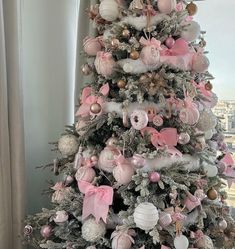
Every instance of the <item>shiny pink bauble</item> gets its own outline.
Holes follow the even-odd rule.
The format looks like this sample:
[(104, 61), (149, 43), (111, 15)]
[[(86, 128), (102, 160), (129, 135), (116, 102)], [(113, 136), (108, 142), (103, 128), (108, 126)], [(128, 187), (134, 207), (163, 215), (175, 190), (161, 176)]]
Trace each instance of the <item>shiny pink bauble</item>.
[(176, 0), (158, 0), (157, 4), (158, 6), (159, 11), (162, 13), (166, 14), (170, 14), (176, 7)]
[(144, 64), (150, 66), (154, 66), (158, 64), (160, 60), (160, 51), (156, 48), (153, 46), (147, 46), (143, 47), (140, 54), (140, 58)]
[(52, 234), (52, 227), (48, 225), (46, 225), (42, 227), (40, 231), (41, 235), (46, 239), (50, 237)]
[(133, 176), (135, 171), (134, 170), (131, 164), (127, 161), (126, 162), (118, 164), (113, 170), (113, 175), (115, 179), (119, 185), (125, 185), (131, 182)]
[(90, 38), (88, 37), (84, 39), (83, 44), (84, 50), (88, 55), (92, 56), (96, 56), (97, 52), (101, 51), (102, 47), (100, 42), (98, 38)]
[(175, 42), (175, 41), (172, 37), (168, 37), (165, 42), (166, 46), (170, 49), (174, 46)]
[(146, 163), (146, 162), (145, 158), (140, 155), (136, 154), (134, 154), (130, 161), (131, 161), (131, 163), (134, 167), (135, 169), (139, 169), (144, 167)]
[(155, 183), (160, 181), (161, 177), (159, 173), (157, 172), (152, 172), (149, 174), (149, 178), (150, 182)]
[(75, 175), (76, 180), (79, 181), (85, 181), (91, 183), (94, 179), (96, 175), (96, 174), (93, 168), (84, 166), (82, 167), (80, 167), (77, 171)]
[(204, 54), (200, 53), (196, 53), (193, 57), (192, 64), (192, 68), (195, 72), (199, 73), (203, 73), (208, 70), (210, 63), (208, 59)]
[(148, 121), (148, 116), (146, 111), (142, 110), (136, 110), (132, 112), (130, 119), (132, 127), (137, 130), (140, 130), (146, 127), (147, 127), (148, 123), (149, 119)]

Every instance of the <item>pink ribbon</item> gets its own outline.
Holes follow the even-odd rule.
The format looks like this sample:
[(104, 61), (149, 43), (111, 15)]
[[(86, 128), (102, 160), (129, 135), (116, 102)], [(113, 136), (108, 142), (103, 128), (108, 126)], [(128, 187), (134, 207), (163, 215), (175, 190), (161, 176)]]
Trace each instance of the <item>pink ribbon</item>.
[(155, 39), (156, 38), (146, 39), (144, 37), (140, 37), (142, 38), (138, 41), (143, 45), (146, 46), (152, 46), (159, 50), (162, 50), (161, 46), (161, 42), (160, 41)]
[(101, 105), (102, 106), (104, 102), (104, 97), (106, 97), (109, 93), (110, 88), (108, 83), (107, 83), (101, 87), (99, 91), (100, 94), (104, 96), (102, 97), (100, 97), (92, 95), (92, 88), (90, 87), (85, 87), (82, 92), (81, 101), (81, 105), (75, 115), (85, 117), (91, 115), (89, 114), (94, 115), (90, 113), (90, 106), (95, 103), (97, 103)]
[(228, 166), (234, 165), (234, 160), (231, 154), (230, 153), (226, 153), (224, 157), (221, 159), (223, 160), (219, 160), (224, 163)]
[(100, 186), (98, 187), (94, 186), (90, 183), (84, 181), (80, 181), (79, 180), (78, 185), (80, 191), (85, 194), (83, 205), (82, 219), (86, 219), (89, 215), (93, 215), (98, 223), (101, 218), (106, 224), (106, 221), (109, 209), (109, 205), (112, 205), (113, 201), (113, 188), (108, 186)]
[(187, 217), (181, 213), (181, 209), (178, 207), (175, 208), (175, 209), (172, 207), (168, 208), (167, 207), (164, 211), (170, 214), (172, 218), (173, 222), (180, 221), (182, 221), (186, 219)]
[(180, 38), (176, 40), (175, 43), (172, 48), (168, 49), (168, 48), (161, 51), (161, 55), (166, 56), (176, 56), (185, 55), (189, 53), (190, 52), (188, 44), (184, 39)]
[(204, 234), (201, 230), (197, 230), (199, 231), (193, 232), (191, 230), (190, 234), (190, 238), (197, 240), (196, 241), (200, 240), (204, 238)]
[(97, 57), (101, 58), (102, 59), (108, 59), (112, 58), (112, 53), (108, 52), (100, 51), (98, 52), (97, 53)]

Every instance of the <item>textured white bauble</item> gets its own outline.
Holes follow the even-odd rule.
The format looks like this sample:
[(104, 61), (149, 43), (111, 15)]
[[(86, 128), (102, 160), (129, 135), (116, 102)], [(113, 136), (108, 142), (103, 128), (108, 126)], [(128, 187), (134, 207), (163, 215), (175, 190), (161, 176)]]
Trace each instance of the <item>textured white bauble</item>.
[(195, 40), (199, 37), (201, 29), (199, 24), (197, 22), (193, 21), (192, 21), (188, 23), (188, 25), (184, 27), (184, 29), (181, 33), (181, 37), (186, 40), (186, 41), (191, 42)]
[(198, 248), (209, 249), (214, 249), (214, 246), (212, 240), (209, 236), (205, 235), (204, 235), (202, 239), (198, 240), (198, 243), (197, 241), (196, 245)]
[(66, 156), (70, 156), (75, 154), (78, 150), (79, 145), (77, 139), (74, 135), (68, 134), (70, 135), (64, 135), (59, 139), (58, 144), (58, 148), (62, 155)]
[(129, 63), (125, 63), (123, 66), (123, 70), (127, 73), (131, 73), (133, 70), (133, 66)]
[(215, 177), (218, 173), (218, 168), (215, 166), (211, 165), (207, 163), (204, 163), (203, 166), (203, 168), (205, 172), (208, 177)]
[(157, 4), (158, 6), (159, 11), (162, 13), (166, 14), (170, 14), (176, 7), (176, 0), (158, 0)]
[(188, 249), (189, 243), (189, 242), (186, 236), (182, 235), (177, 236), (174, 240), (174, 245), (176, 249)]
[(200, 53), (196, 53), (193, 57), (192, 64), (192, 68), (194, 71), (198, 73), (202, 73), (208, 70), (210, 64), (209, 60), (204, 54)]
[(108, 21), (113, 21), (117, 19), (119, 15), (119, 7), (116, 1), (114, 0), (103, 0), (100, 5), (99, 8), (99, 12), (102, 18)]
[(90, 218), (86, 220), (85, 221), (82, 226), (82, 236), (86, 241), (91, 242), (95, 242), (102, 238), (105, 235), (106, 231), (105, 223), (102, 221), (100, 221), (97, 223), (94, 218)]
[(136, 223), (136, 227), (137, 227), (143, 230), (148, 231), (154, 228), (156, 225), (159, 219), (159, 214), (157, 209), (153, 204), (148, 202), (145, 202), (140, 204), (135, 208), (134, 215), (134, 222)]
[(198, 129), (205, 132), (206, 131), (214, 129), (217, 123), (217, 119), (216, 117), (210, 109), (205, 109), (204, 111), (200, 113), (200, 117), (198, 122), (196, 126)]

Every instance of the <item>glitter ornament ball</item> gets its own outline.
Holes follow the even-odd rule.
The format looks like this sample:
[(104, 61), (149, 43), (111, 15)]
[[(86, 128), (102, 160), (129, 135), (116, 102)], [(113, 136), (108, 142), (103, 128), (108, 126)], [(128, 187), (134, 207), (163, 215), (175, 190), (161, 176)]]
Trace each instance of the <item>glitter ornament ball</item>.
[(41, 228), (40, 233), (42, 236), (43, 237), (46, 239), (48, 239), (52, 234), (52, 227), (50, 225), (46, 225)]
[(160, 12), (166, 14), (170, 14), (176, 7), (176, 0), (158, 0), (157, 5)]
[(153, 119), (153, 124), (158, 127), (162, 126), (164, 121), (163, 122), (163, 118), (159, 115), (156, 115)]
[(135, 208), (134, 215), (134, 222), (136, 223), (136, 227), (137, 227), (147, 232), (155, 227), (159, 219), (159, 214), (157, 209), (153, 204), (148, 202), (143, 202), (145, 203), (141, 203)]
[(205, 174), (209, 177), (215, 177), (218, 173), (218, 168), (215, 166), (211, 165), (207, 163), (203, 163), (203, 167)]
[(90, 107), (91, 114), (92, 113), (96, 115), (100, 113), (102, 109), (101, 105), (98, 103), (93, 103)]
[(33, 232), (33, 227), (30, 225), (26, 225), (24, 228), (24, 235), (26, 236), (30, 236)]
[(213, 188), (212, 188), (208, 190), (207, 193), (207, 197), (211, 200), (216, 200), (218, 198), (218, 194), (216, 190)]
[(196, 14), (198, 9), (196, 4), (192, 2), (190, 3), (186, 6), (186, 8), (190, 16), (192, 16)]
[(148, 125), (148, 120), (149, 122), (147, 112), (143, 110), (135, 110), (137, 111), (133, 111), (130, 118), (131, 124), (134, 129), (139, 130), (143, 129), (144, 128)]
[(189, 243), (189, 242), (186, 236), (182, 235), (178, 235), (180, 236), (176, 236), (176, 238), (174, 240), (174, 245), (176, 249), (188, 249)]
[(99, 8), (99, 12), (102, 18), (106, 20), (111, 22), (117, 19), (119, 15), (119, 7), (116, 1), (114, 0), (103, 0), (100, 4)]
[(118, 163), (116, 167), (113, 170), (113, 175), (115, 179), (119, 185), (126, 185), (130, 183), (135, 172), (133, 167), (132, 166), (128, 161), (124, 161), (123, 163)]
[(175, 41), (172, 37), (168, 37), (165, 42), (165, 45), (170, 49), (174, 46), (175, 42)]
[(90, 167), (88, 167), (82, 166), (84, 167), (80, 167), (77, 171), (75, 175), (75, 177), (78, 182), (80, 181), (84, 181), (89, 182), (91, 183), (94, 179), (96, 175), (94, 169)]
[(186, 41), (191, 42), (195, 40), (199, 37), (201, 29), (200, 25), (196, 22), (195, 21), (191, 21), (187, 23), (184, 24), (186, 25), (181, 33), (181, 37), (186, 40)]
[(97, 223), (94, 218), (90, 218), (86, 220), (85, 220), (82, 226), (82, 236), (86, 241), (91, 242), (95, 242), (102, 238), (105, 234), (106, 233), (106, 229), (105, 225), (103, 221), (100, 221)]
[(200, 113), (200, 117), (196, 126), (198, 129), (204, 132), (209, 130), (214, 129), (217, 123), (217, 119), (216, 117), (210, 109), (205, 109), (204, 111)]
[(68, 135), (64, 135), (59, 139), (58, 144), (58, 148), (62, 155), (65, 156), (70, 156), (75, 154), (76, 153), (77, 153), (79, 145), (77, 140), (76, 136), (70, 134)]
[(190, 139), (190, 135), (188, 133), (184, 132), (183, 132), (179, 134), (178, 143), (184, 145), (188, 143), (189, 143)]
[(157, 172), (152, 172), (149, 174), (149, 178), (150, 182), (155, 183), (159, 182), (161, 178), (160, 174)]

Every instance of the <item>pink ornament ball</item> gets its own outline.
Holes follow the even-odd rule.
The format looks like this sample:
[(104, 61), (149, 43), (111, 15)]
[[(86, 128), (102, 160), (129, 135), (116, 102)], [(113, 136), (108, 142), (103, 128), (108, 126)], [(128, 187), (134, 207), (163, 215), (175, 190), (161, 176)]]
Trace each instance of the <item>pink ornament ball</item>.
[(188, 133), (184, 132), (183, 132), (181, 133), (180, 133), (178, 141), (178, 143), (184, 145), (188, 143), (189, 143), (190, 139), (190, 135)]
[(114, 69), (114, 68), (116, 64), (112, 56), (112, 53), (108, 52), (99, 51), (96, 56), (95, 62), (94, 63), (97, 73), (103, 75), (104, 77), (108, 77), (113, 73)]
[(132, 127), (137, 130), (140, 130), (146, 127), (147, 127), (148, 123), (149, 119), (148, 121), (148, 116), (146, 111), (142, 110), (135, 110), (131, 115), (130, 119)]
[(180, 120), (184, 123), (186, 124), (193, 125), (197, 123), (199, 119), (200, 115), (200, 114), (197, 108), (195, 107), (187, 107), (182, 109), (181, 110), (179, 116)]
[(157, 172), (152, 172), (149, 174), (149, 178), (150, 182), (155, 183), (159, 182), (161, 178), (160, 174)]
[(193, 56), (192, 64), (192, 68), (195, 72), (199, 73), (203, 73), (208, 70), (210, 63), (207, 57), (202, 53), (198, 53)]
[(158, 3), (158, 8), (160, 12), (166, 14), (170, 14), (176, 7), (176, 0), (158, 0), (157, 5)]
[(74, 178), (72, 176), (68, 175), (65, 179), (65, 184), (66, 186), (71, 184), (74, 180)]
[(146, 46), (142, 48), (140, 55), (140, 59), (142, 60), (144, 64), (150, 66), (154, 66), (158, 64), (160, 60), (160, 51), (156, 48), (155, 47), (150, 45), (151, 46)]
[(115, 179), (119, 185), (126, 185), (130, 183), (134, 174), (134, 170), (131, 164), (127, 161), (122, 163), (121, 163), (116, 166), (113, 171), (113, 175)]
[(84, 167), (80, 167), (77, 171), (75, 175), (76, 180), (79, 181), (85, 181), (91, 183), (94, 179), (96, 175), (94, 169), (90, 167), (82, 166)]
[(156, 115), (153, 119), (153, 124), (158, 127), (162, 126), (164, 122), (162, 117), (160, 115)]
[(88, 55), (92, 56), (96, 56), (97, 52), (101, 51), (102, 47), (100, 42), (98, 38), (96, 38), (88, 37), (84, 39), (83, 44), (84, 50)]
[(174, 46), (175, 42), (175, 41), (172, 37), (168, 37), (165, 42), (166, 46), (170, 49)]
[(168, 226), (172, 223), (172, 218), (170, 213), (165, 212), (161, 212), (159, 216), (159, 224), (160, 224), (162, 228), (166, 228)]
[(43, 238), (44, 237), (46, 239), (48, 239), (52, 234), (52, 227), (50, 225), (46, 225), (42, 227), (40, 232)]

